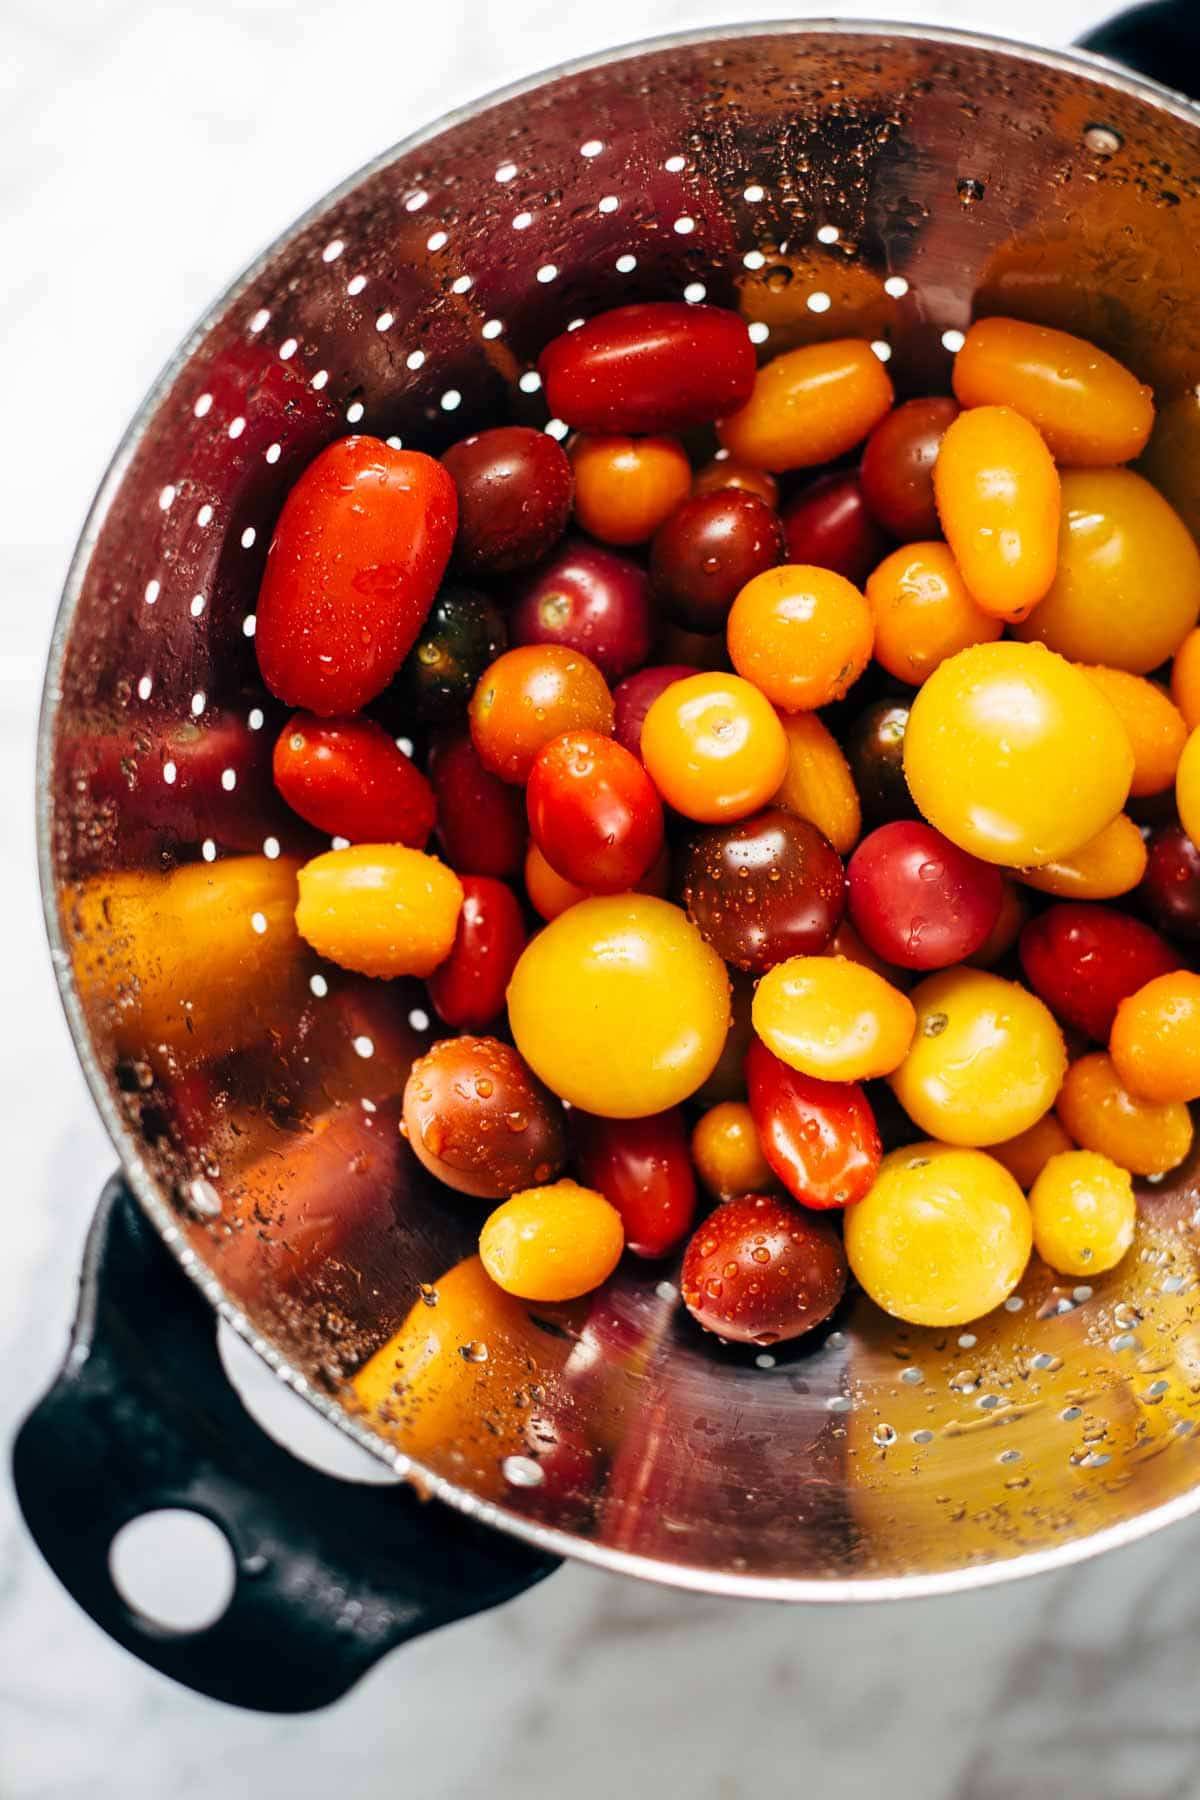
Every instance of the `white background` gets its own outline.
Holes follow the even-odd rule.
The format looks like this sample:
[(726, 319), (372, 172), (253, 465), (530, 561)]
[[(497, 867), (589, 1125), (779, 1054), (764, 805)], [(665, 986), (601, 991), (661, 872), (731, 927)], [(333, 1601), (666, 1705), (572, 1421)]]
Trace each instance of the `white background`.
[[(796, 1793), (832, 1800), (883, 1793), (922, 1800), (1132, 1800), (1200, 1795), (1200, 1529), (1188, 1528), (1063, 1576), (957, 1599), (870, 1612), (772, 1609), (696, 1600), (570, 1569), (499, 1614), (450, 1629), (394, 1655), (334, 1712), (307, 1720), (263, 1720), (201, 1702), (145, 1670), (105, 1640), (60, 1592), (25, 1538), (0, 1474), (0, 1800), (159, 1800), (159, 1796), (327, 1796), (596, 1800), (621, 1791), (709, 1800)], [(229, 0), (158, 6), (132, 0), (5, 0), (0, 16), (0, 1099), (7, 1128), (0, 1237), (0, 1438), (39, 1390), (60, 1356), (86, 1218), (113, 1159), (82, 1085), (52, 985), (33, 876), (33, 739), (41, 663), (71, 545), (108, 454), (143, 391), (194, 317), (263, 243), (335, 181), (421, 122), (482, 91), (559, 59), (660, 30), (762, 15), (753, 0), (610, 0), (589, 7), (536, 0)], [(936, 20), (1064, 44), (1106, 11), (1093, 0), (876, 0), (840, 13)]]

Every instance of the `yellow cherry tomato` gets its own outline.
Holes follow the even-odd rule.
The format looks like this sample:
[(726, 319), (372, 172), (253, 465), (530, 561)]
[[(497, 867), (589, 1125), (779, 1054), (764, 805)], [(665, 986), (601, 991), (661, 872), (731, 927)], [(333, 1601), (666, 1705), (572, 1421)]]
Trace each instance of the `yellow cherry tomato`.
[(1137, 1176), (1163, 1175), (1178, 1165), (1190, 1151), (1193, 1135), (1191, 1115), (1183, 1102), (1154, 1102), (1138, 1098), (1124, 1086), (1109, 1055), (1099, 1051), (1079, 1058), (1069, 1068), (1055, 1107), (1065, 1129), (1078, 1145), (1106, 1156)]
[(911, 1050), (889, 1079), (900, 1105), (919, 1128), (944, 1142), (967, 1146), (986, 1146), (1006, 1141), (1034, 1124), (1053, 1104), (1066, 1070), (1066, 1052), (1061, 1032), (1049, 1009), (1024, 987), (988, 972), (961, 967), (937, 973), (917, 985), (910, 995), (917, 1016)]
[(836, 740), (815, 712), (799, 712), (782, 719), (787, 744), (788, 762), (782, 782), (772, 803), (816, 825), (841, 855), (847, 855), (860, 838), (862, 822), (860, 801), (849, 764)]
[(1127, 671), (1082, 664), (1083, 673), (1106, 695), (1121, 719), (1134, 753), (1134, 770), (1130, 791), (1131, 797), (1140, 798), (1164, 792), (1171, 787), (1189, 729), (1180, 710), (1159, 685)]
[(1056, 579), (1034, 614), (1017, 627), (1017, 636), (1027, 641), (1037, 640), (1077, 662), (1147, 674), (1172, 656), (1195, 625), (1200, 607), (1200, 554), (1184, 522), (1157, 490), (1133, 470), (1070, 470), (1062, 477), (1063, 505)]
[(1034, 1183), (1029, 1198), (1035, 1248), (1046, 1263), (1060, 1274), (1079, 1277), (1103, 1273), (1117, 1266), (1132, 1244), (1136, 1219), (1136, 1206), (1131, 1175), (1108, 1157), (1089, 1150), (1069, 1150), (1050, 1157)]
[(584, 900), (561, 914), (533, 939), (519, 958), (508, 989), (509, 1021), (518, 1050), (543, 1081), (558, 1095), (589, 1112), (613, 1118), (639, 1117), (665, 1110), (689, 1097), (713, 1071), (724, 1046), (730, 1019), (730, 988), (724, 964), (680, 909), (652, 896), (622, 895)]
[(796, 956), (774, 966), (758, 982), (751, 1015), (756, 1033), (772, 1052), (791, 1067), (816, 1078), (838, 1082), (857, 1082), (889, 1074), (896, 1069), (909, 1050), (915, 1026), (914, 1006), (906, 996), (869, 968), (844, 958), (823, 956)]
[(867, 580), (866, 596), (875, 618), (874, 657), (888, 672), (907, 684), (919, 686), (945, 658), (973, 645), (996, 640), (1003, 634), (1003, 620), (986, 612), (972, 599), (949, 547), (939, 542), (906, 544), (886, 558)]
[(553, 1184), (522, 1190), (500, 1205), (487, 1219), (480, 1234), (480, 1257), (489, 1276), (504, 1292), (528, 1300), (547, 1302), (565, 1301), (590, 1292), (604, 1283), (619, 1261), (625, 1240), (620, 1214), (602, 1194), (565, 1178)]
[(1076, 1148), (1052, 1109), (1023, 1132), (990, 1148), (990, 1154), (1003, 1164), (1027, 1193), (1050, 1159)]
[(1067, 465), (1107, 467), (1134, 459), (1146, 447), (1154, 422), (1153, 392), (1118, 361), (1085, 340), (1065, 332), (1011, 318), (995, 317), (975, 322), (953, 364), (953, 392), (964, 407), (1005, 404), (1037, 426), (1056, 461)]
[(681, 443), (669, 437), (582, 436), (570, 447), (574, 481), (574, 506), (577, 523), (588, 533), (606, 543), (623, 546), (645, 543), (691, 491), (692, 469)]
[(1185, 830), (1194, 843), (1200, 842), (1200, 728), (1196, 728), (1190, 735), (1182, 753), (1176, 775), (1176, 803), (1180, 820)]
[(736, 670), (786, 713), (812, 710), (841, 699), (862, 673), (871, 657), (874, 627), (870, 606), (855, 585), (832, 570), (810, 565), (786, 564), (762, 572), (739, 591), (727, 619), (727, 640), (730, 657)]
[(717, 426), (719, 438), (732, 457), (751, 466), (776, 471), (814, 467), (840, 457), (862, 441), (891, 408), (895, 394), (890, 379), (868, 343), (858, 339), (841, 339), (799, 347), (775, 358), (760, 369), (749, 402)]
[(1116, 897), (1137, 887), (1146, 871), (1147, 851), (1140, 830), (1126, 814), (1120, 814), (1090, 841), (1068, 856), (1056, 858), (1038, 867), (1020, 871), (1019, 878), (1024, 884), (1039, 891), (1074, 900), (1102, 900)]
[(299, 900), (294, 913), (298, 932), (318, 953), (345, 968), (374, 977), (427, 976), (451, 953), (464, 893), (457, 875), (435, 857), (403, 846), (360, 844), (318, 855), (298, 871)]
[(697, 1172), (706, 1188), (718, 1198), (725, 1199), (749, 1193), (768, 1192), (775, 1186), (775, 1179), (763, 1153), (760, 1140), (749, 1106), (740, 1101), (726, 1101), (713, 1106), (701, 1117), (692, 1134), (691, 1149)]
[(920, 813), (955, 843), (987, 861), (1027, 868), (1076, 852), (1114, 819), (1124, 806), (1133, 772), (1133, 751), (1115, 708), (1081, 671), (1042, 647), (1004, 641), (963, 650), (936, 669), (914, 698), (905, 735), (903, 772)]
[(762, 807), (778, 788), (788, 767), (788, 745), (780, 719), (759, 689), (740, 676), (713, 672), (684, 678), (671, 684), (652, 704), (642, 726), (641, 759), (662, 797), (677, 811), (696, 821), (714, 822), (741, 817)]
[(1200, 724), (1200, 629), (1193, 629), (1182, 641), (1175, 653), (1171, 671), (1171, 697), (1184, 720), (1189, 733)]
[(1154, 978), (1119, 1004), (1108, 1047), (1116, 1073), (1125, 1087), (1140, 1098), (1161, 1102), (1200, 1100), (1200, 975), (1188, 970), (1181, 970)]
[(1029, 915), (1030, 906), (1016, 881), (1004, 878), (1000, 912), (990, 933), (978, 950), (964, 960), (969, 966), (984, 969), (992, 968), (1014, 946)]
[(851, 1270), (868, 1295), (889, 1314), (915, 1324), (942, 1328), (970, 1323), (1002, 1303), (1021, 1280), (1031, 1251), (1032, 1228), (1028, 1204), (1012, 1175), (991, 1157), (977, 1150), (916, 1143), (887, 1164), (864, 1199), (845, 1213), (845, 1247)]
[(1008, 406), (994, 405), (963, 412), (946, 428), (934, 467), (935, 500), (942, 528), (970, 595), (984, 611), (1006, 620), (1023, 619), (1037, 606), (1053, 582), (1057, 564), (1061, 498), (1060, 479), (1052, 457), (1035, 426)]

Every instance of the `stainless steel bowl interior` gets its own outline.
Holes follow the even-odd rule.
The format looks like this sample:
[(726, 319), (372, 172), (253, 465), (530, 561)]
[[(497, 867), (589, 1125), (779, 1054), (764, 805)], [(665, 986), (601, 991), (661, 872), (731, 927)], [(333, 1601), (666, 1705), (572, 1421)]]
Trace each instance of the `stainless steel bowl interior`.
[[(975, 311), (1004, 311), (1077, 329), (1121, 356), (1157, 388), (1162, 421), (1148, 460), (1176, 504), (1200, 527), (1200, 128), (1187, 105), (1098, 65), (948, 33), (817, 24), (702, 35), (649, 46), (535, 81), (419, 135), (346, 184), (269, 250), (188, 341), (143, 406), (102, 489), (67, 585), (48, 678), (42, 735), (41, 846), (49, 928), (69, 1017), (93, 1090), (144, 1206), (213, 1301), (314, 1404), (427, 1488), (512, 1530), (607, 1565), (712, 1590), (824, 1599), (936, 1590), (1069, 1560), (1193, 1510), (1198, 1500), (1197, 1185), (1191, 1172), (1144, 1193), (1138, 1243), (1118, 1274), (1075, 1287), (1036, 1265), (1008, 1307), (964, 1333), (902, 1329), (858, 1302), (815, 1342), (778, 1355), (722, 1353), (682, 1316), (671, 1267), (625, 1269), (592, 1301), (536, 1313), (491, 1298), (471, 1261), (479, 1209), (425, 1180), (397, 1134), (398, 1096), (413, 1049), (431, 1036), (420, 988), (371, 984), (315, 962), (290, 929), (293, 866), (315, 843), (271, 798), (268, 757), (280, 711), (258, 687), (252, 642), (254, 597), (273, 523), (288, 485), (322, 444), (355, 428), (434, 450), (472, 427), (503, 418), (547, 422), (531, 367), (541, 343), (577, 317), (638, 297), (707, 297), (743, 308), (766, 355), (793, 343), (854, 333), (876, 340), (903, 389), (944, 388), (956, 339)], [(551, 1480), (527, 1456), (529, 1417), (552, 1417), (573, 1447)], [(354, 1375), (398, 1333), (397, 1347), (356, 1387)]]

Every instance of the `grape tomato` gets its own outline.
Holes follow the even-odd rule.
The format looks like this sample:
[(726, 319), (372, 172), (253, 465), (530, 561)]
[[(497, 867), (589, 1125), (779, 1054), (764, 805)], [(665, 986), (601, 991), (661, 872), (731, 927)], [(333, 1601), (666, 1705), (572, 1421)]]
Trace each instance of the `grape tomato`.
[(530, 828), (535, 842), (551, 866), (568, 881), (598, 893), (618, 893), (632, 887), (643, 877), (663, 847), (663, 816), (658, 794), (640, 762), (612, 739), (592, 731), (567, 732), (542, 747), (530, 770), (526, 798)]
[(274, 747), (273, 770), (276, 787), (292, 810), (320, 831), (356, 842), (393, 842), (423, 850), (435, 823), (436, 803), (429, 781), (380, 724), (367, 719), (324, 719), (297, 713), (284, 727)]
[(580, 729), (611, 735), (614, 719), (612, 697), (599, 667), (582, 653), (558, 644), (535, 643), (508, 650), (480, 678), (470, 704), (471, 738), (484, 768), (507, 782), (526, 783), (534, 762), (543, 746), (566, 731)]
[(945, 396), (907, 400), (884, 418), (873, 430), (864, 449), (860, 477), (866, 503), (884, 530), (903, 543), (936, 537), (940, 528), (934, 492), (933, 472), (944, 433), (960, 412), (956, 401)]
[(895, 393), (883, 365), (867, 343), (857, 339), (843, 339), (800, 347), (777, 356), (759, 370), (746, 403), (721, 420), (717, 431), (723, 445), (736, 460), (776, 472), (815, 467), (838, 458), (858, 445), (890, 410)]
[(435, 1010), (444, 1023), (456, 1029), (480, 1030), (503, 1015), (508, 981), (527, 940), (521, 908), (511, 888), (501, 881), (486, 876), (461, 875), (463, 900), (450, 956), (428, 977), (428, 991)]
[(692, 471), (685, 450), (676, 439), (665, 437), (635, 438), (607, 435), (577, 437), (570, 450), (575, 486), (575, 515), (578, 523), (587, 533), (609, 545), (628, 546), (644, 544), (691, 492)]
[(675, 1107), (661, 1113), (637, 1119), (606, 1119), (573, 1109), (569, 1132), (582, 1182), (602, 1193), (621, 1216), (627, 1248), (636, 1256), (657, 1260), (672, 1250), (689, 1231), (696, 1209), (696, 1186), (683, 1111)]
[(788, 562), (829, 569), (860, 586), (888, 551), (888, 541), (868, 509), (859, 477), (852, 472), (819, 476), (783, 507), (781, 515)]
[(470, 1035), (441, 1040), (413, 1064), (405, 1087), (403, 1107), (404, 1134), (418, 1159), (435, 1178), (457, 1191), (482, 1198), (500, 1199), (521, 1188), (550, 1181), (566, 1162), (565, 1118), (560, 1103), (535, 1076), (513, 1047), (496, 1038)]
[(821, 1080), (792, 1069), (755, 1037), (747, 1052), (745, 1065), (749, 1104), (766, 1160), (789, 1193), (807, 1207), (819, 1210), (851, 1207), (868, 1193), (879, 1169), (882, 1152), (874, 1111), (859, 1084)]
[(550, 341), (537, 362), (546, 399), (553, 415), (580, 431), (646, 433), (683, 430), (710, 421), (741, 406), (750, 396), (755, 377), (755, 356), (745, 322), (735, 313), (711, 306), (661, 301), (635, 304), (607, 311)]
[(1026, 981), (1062, 1022), (1106, 1043), (1120, 1003), (1157, 977), (1181, 968), (1181, 958), (1159, 934), (1141, 921), (1109, 906), (1066, 902), (1046, 908), (1024, 927), (1019, 942), (1019, 954)]

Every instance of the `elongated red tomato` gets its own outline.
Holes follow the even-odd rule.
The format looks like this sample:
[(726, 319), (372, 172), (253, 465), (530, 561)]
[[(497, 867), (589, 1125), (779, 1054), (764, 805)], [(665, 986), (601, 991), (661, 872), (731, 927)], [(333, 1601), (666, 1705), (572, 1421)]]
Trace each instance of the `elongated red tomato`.
[(302, 818), (320, 830), (361, 843), (398, 843), (423, 850), (433, 828), (437, 806), (428, 780), (379, 723), (368, 719), (324, 720), (299, 712), (287, 723), (276, 742), (273, 763), (276, 786), (287, 803)]
[(1155, 929), (1115, 908), (1098, 904), (1073, 902), (1050, 906), (1024, 926), (1019, 941), (1019, 957), (1028, 983), (1062, 1023), (1081, 1029), (1098, 1042), (1107, 1043), (1119, 1004), (1151, 980), (1184, 967), (1182, 959)]
[(521, 908), (512, 890), (505, 883), (487, 876), (467, 875), (460, 877), (464, 897), (451, 954), (427, 980), (428, 994), (439, 1017), (450, 1027), (480, 1030), (503, 1013), (506, 987), (527, 939)]
[(435, 743), (430, 763), (430, 778), (437, 802), (438, 832), (447, 859), (456, 871), (501, 877), (517, 874), (523, 866), (527, 837), (523, 799), (520, 790), (490, 773), (482, 763), (467, 731), (445, 737)]
[(525, 795), (531, 832), (544, 857), (558, 874), (593, 893), (620, 893), (636, 885), (663, 848), (663, 813), (657, 791), (639, 760), (612, 739), (594, 731), (565, 732), (542, 748), (534, 762)]
[(710, 306), (660, 301), (634, 304), (599, 314), (575, 331), (559, 335), (542, 350), (538, 366), (550, 412), (573, 427), (587, 432), (646, 433), (673, 432), (707, 422), (739, 408), (749, 397), (755, 380), (756, 359), (745, 321), (732, 311)]
[(757, 1038), (747, 1052), (745, 1067), (749, 1104), (767, 1162), (788, 1191), (805, 1206), (819, 1210), (848, 1207), (864, 1197), (872, 1185), (881, 1160), (881, 1143), (873, 1109), (859, 1084), (830, 1082), (800, 1074), (779, 1059)]
[(457, 496), (453, 478), (441, 464), (420, 452), (398, 451), (372, 436), (350, 436), (331, 445), (316, 458), (289, 493), (274, 534), (258, 599), (255, 645), (265, 685), (283, 701), (325, 717), (356, 712), (385, 688), (407, 655), (434, 598), (452, 548), (457, 520)]
[(680, 1241), (691, 1226), (696, 1206), (696, 1188), (684, 1115), (678, 1106), (638, 1119), (606, 1119), (574, 1109), (570, 1116), (570, 1131), (580, 1178), (586, 1185), (600, 1191), (621, 1216), (628, 1250), (647, 1259), (662, 1257)]

